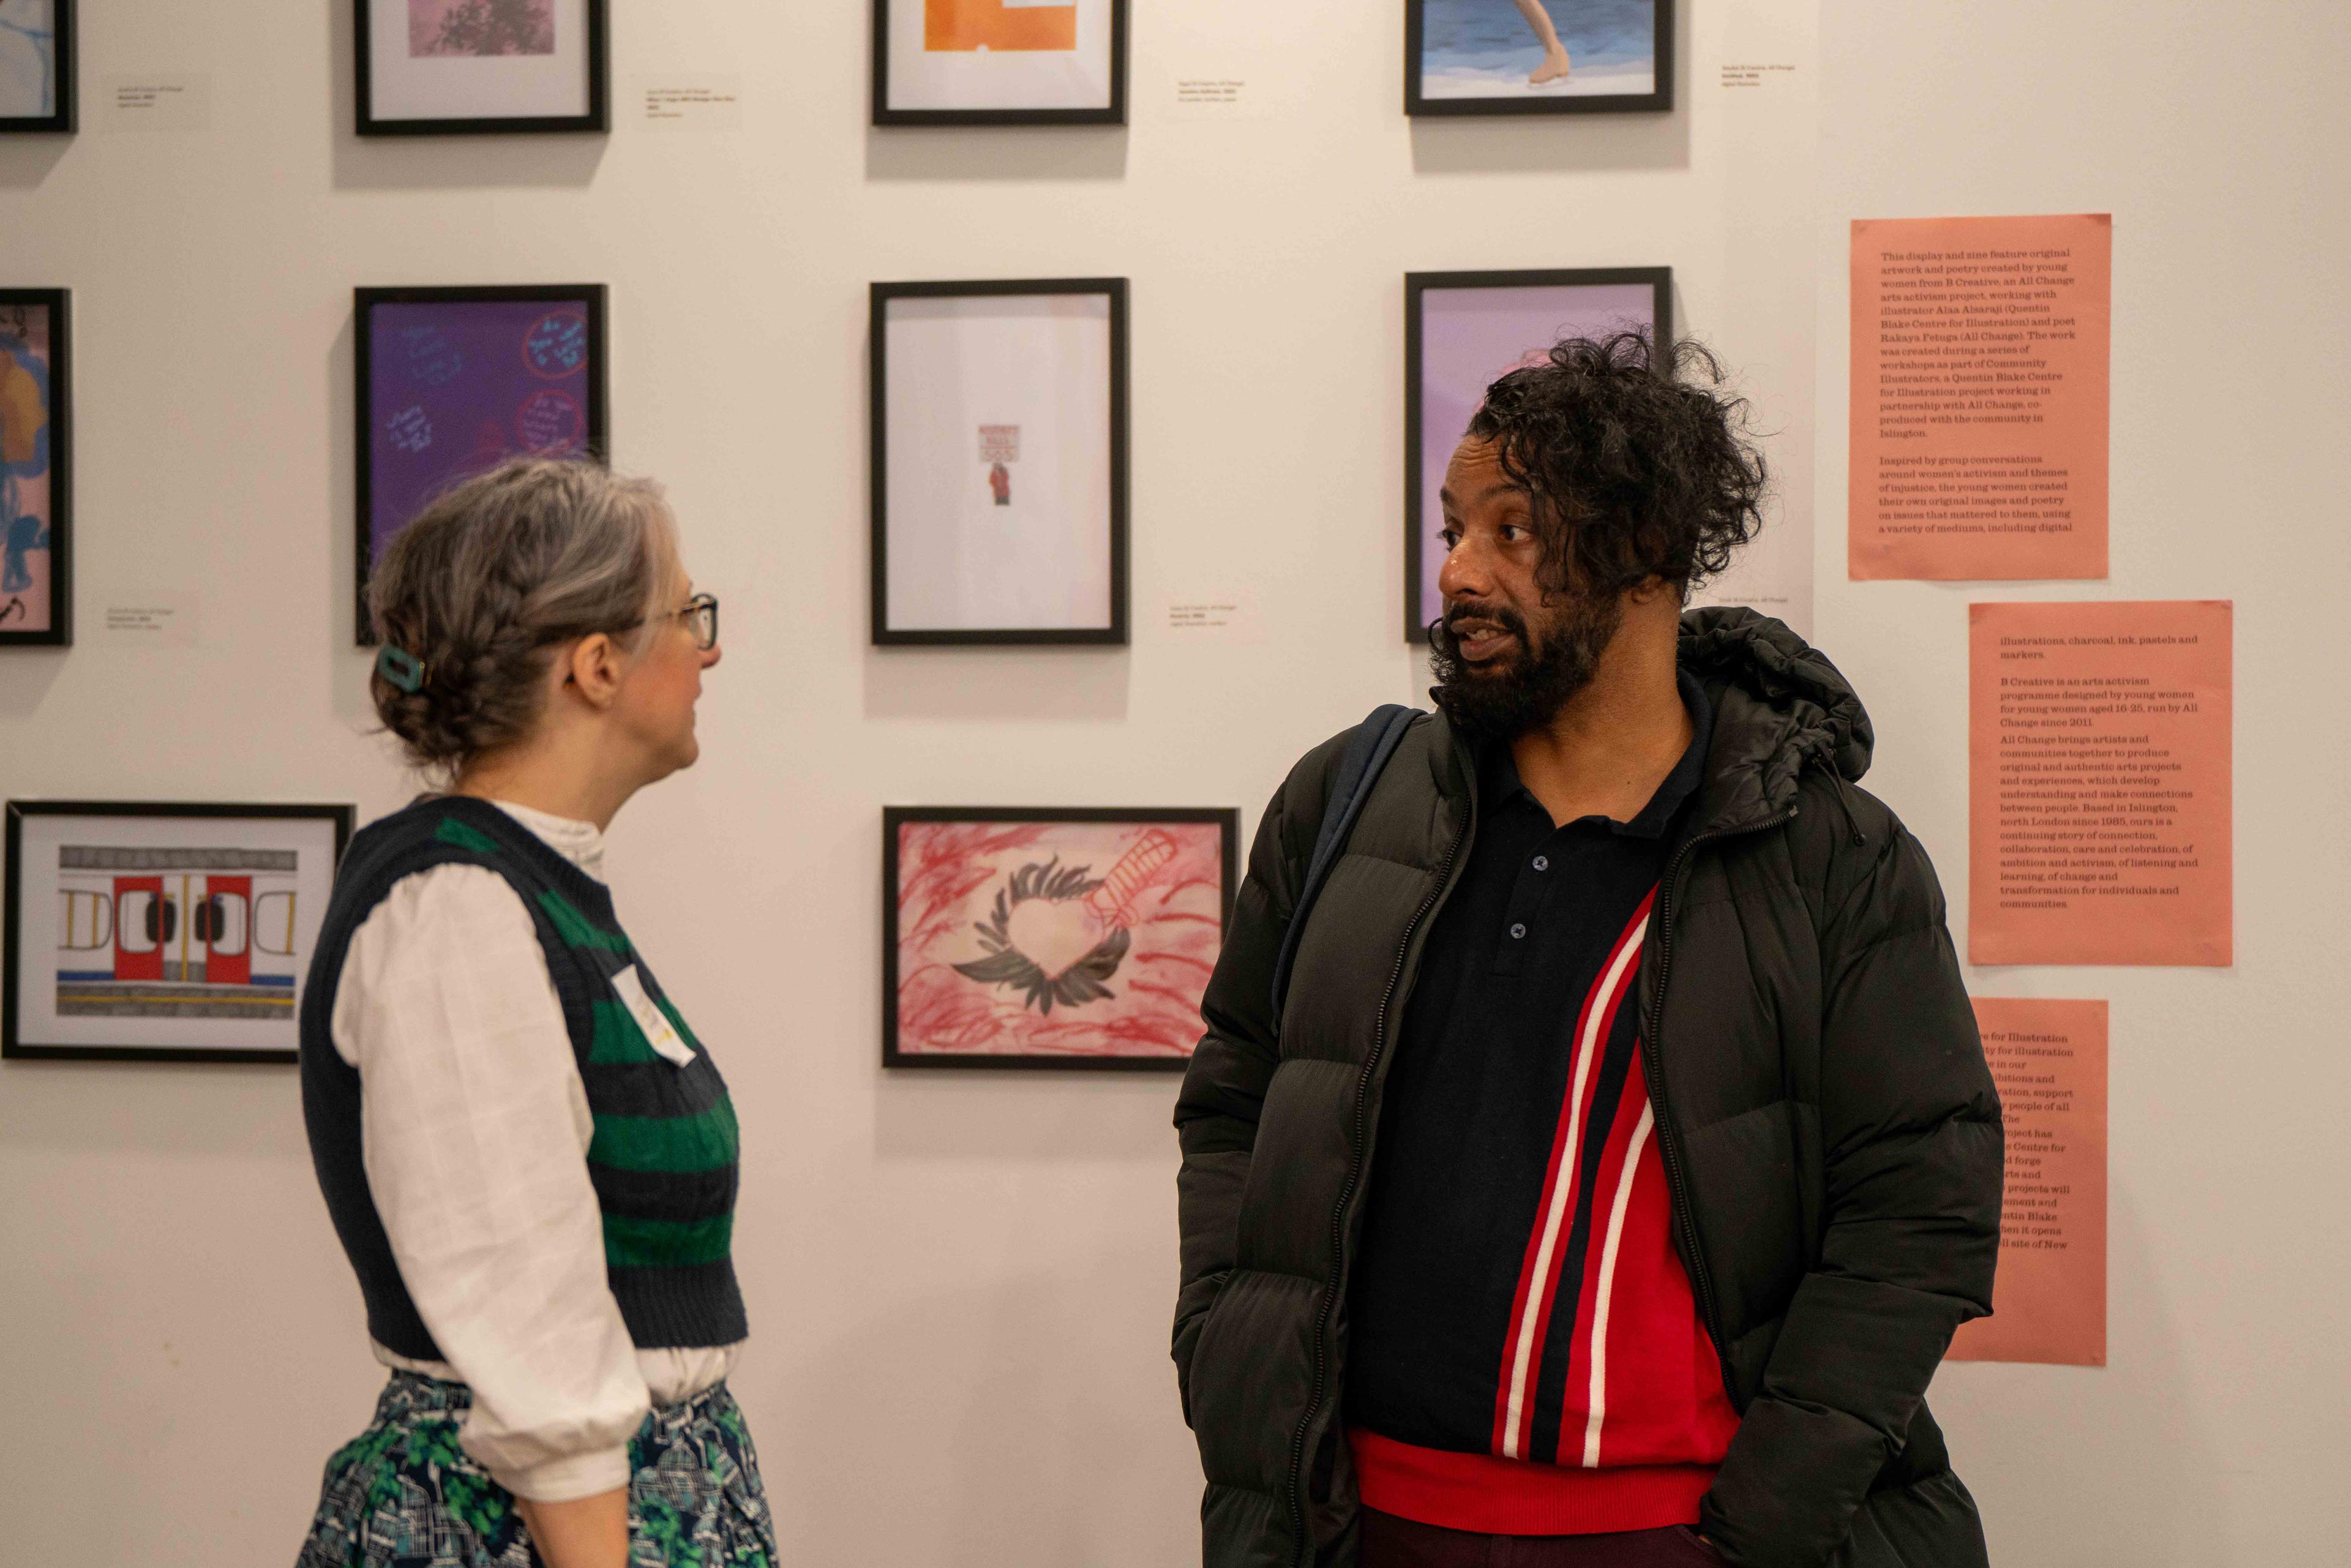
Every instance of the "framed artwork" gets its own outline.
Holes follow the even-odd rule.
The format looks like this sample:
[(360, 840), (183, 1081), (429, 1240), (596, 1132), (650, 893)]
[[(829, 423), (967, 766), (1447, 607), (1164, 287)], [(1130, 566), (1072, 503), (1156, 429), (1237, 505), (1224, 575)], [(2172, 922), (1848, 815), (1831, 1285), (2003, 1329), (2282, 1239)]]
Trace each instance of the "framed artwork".
[(0, 0), (0, 132), (70, 133), (77, 129), (75, 0)]
[(358, 640), (363, 646), (376, 640), (365, 606), (370, 570), (393, 536), (445, 486), (518, 454), (608, 455), (606, 291), (600, 284), (360, 289), (356, 291)]
[(0, 645), (66, 645), (71, 642), (70, 520), (71, 436), (69, 293), (63, 289), (0, 289)]
[(291, 1062), (297, 1059), (298, 1002), (338, 863), (354, 825), (350, 806), (10, 801), (5, 807), (5, 981), (0, 996), (0, 1055), (15, 1058)]
[(609, 0), (355, 0), (357, 133), (363, 136), (605, 132), (610, 125)]
[(1556, 114), (1663, 111), (1673, 109), (1673, 0), (1405, 0), (1405, 110), (1408, 115)]
[(876, 284), (872, 287), (870, 359), (872, 642), (881, 644), (1125, 643), (1128, 633), (1127, 479), (1127, 297), (1124, 278)]
[(872, 124), (893, 125), (1124, 124), (1126, 118), (1128, 0), (873, 0)]
[(1406, 641), (1425, 643), (1428, 627), (1443, 612), (1437, 579), (1444, 554), (1439, 494), (1448, 462), (1491, 382), (1511, 369), (1541, 362), (1558, 340), (1640, 330), (1660, 342), (1672, 340), (1670, 267), (1415, 273), (1405, 278), (1405, 615)]
[(1230, 809), (893, 808), (884, 809), (883, 921), (883, 1062), (885, 1066), (1182, 1071), (1202, 1033), (1199, 1002), (1219, 951), (1236, 886), (1238, 814)]

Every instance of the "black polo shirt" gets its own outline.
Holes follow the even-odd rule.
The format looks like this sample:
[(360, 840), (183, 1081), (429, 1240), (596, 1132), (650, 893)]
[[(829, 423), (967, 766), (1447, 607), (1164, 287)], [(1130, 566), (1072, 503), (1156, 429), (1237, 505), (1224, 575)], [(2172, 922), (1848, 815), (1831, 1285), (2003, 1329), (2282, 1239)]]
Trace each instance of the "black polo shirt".
[[(1519, 779), (1508, 745), (1492, 743), (1478, 755), (1479, 824), (1468, 861), (1434, 925), (1388, 1069), (1361, 1252), (1353, 1275), (1345, 1407), (1349, 1424), (1402, 1443), (1472, 1454), (1501, 1453), (1499, 1410), (1510, 1404), (1511, 1333), (1550, 1180), (1583, 1018), (1596, 996), (1614, 1006), (1586, 1073), (1595, 1130), (1573, 1155), (1597, 1176), (1612, 1106), (1635, 1083), (1637, 933), (1700, 781), (1711, 737), (1712, 706), (1687, 671), (1678, 679), (1696, 735), (1646, 808), (1627, 823), (1594, 814), (1560, 826)], [(1535, 1364), (1520, 1375), (1534, 1424), (1513, 1448), (1549, 1456), (1557, 1447), (1573, 1323), (1556, 1322)], [(1545, 1255), (1556, 1278), (1575, 1281), (1597, 1249), (1589, 1179)], [(1565, 1288), (1554, 1311), (1573, 1318), (1575, 1291)]]

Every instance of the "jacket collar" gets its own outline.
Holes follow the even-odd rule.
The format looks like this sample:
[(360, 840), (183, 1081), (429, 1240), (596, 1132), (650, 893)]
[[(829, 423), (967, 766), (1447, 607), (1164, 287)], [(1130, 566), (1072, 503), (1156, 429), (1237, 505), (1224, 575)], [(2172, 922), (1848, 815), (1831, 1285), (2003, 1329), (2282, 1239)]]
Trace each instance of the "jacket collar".
[(1697, 831), (1713, 833), (1752, 830), (1785, 816), (1793, 805), (1803, 768), (1818, 766), (1839, 786), (1858, 781), (1869, 768), (1874, 744), (1874, 728), (1860, 698), (1830, 661), (1778, 620), (1742, 607), (1716, 606), (1685, 612), (1679, 640), (1680, 667), (1697, 677), (1715, 705), (1714, 741), (1694, 821)]

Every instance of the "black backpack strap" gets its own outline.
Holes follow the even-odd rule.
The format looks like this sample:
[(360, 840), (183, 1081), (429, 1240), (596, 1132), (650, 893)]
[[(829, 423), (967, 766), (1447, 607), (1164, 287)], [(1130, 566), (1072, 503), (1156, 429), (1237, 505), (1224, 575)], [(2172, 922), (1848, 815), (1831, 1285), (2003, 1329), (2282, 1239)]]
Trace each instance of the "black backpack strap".
[(1295, 956), (1311, 911), (1343, 850), (1379, 777), (1420, 710), (1399, 705), (1385, 705), (1374, 710), (1353, 732), (1331, 786), (1307, 875), (1289, 920), (1276, 966), (1271, 992), (1272, 1015), (1277, 1039)]

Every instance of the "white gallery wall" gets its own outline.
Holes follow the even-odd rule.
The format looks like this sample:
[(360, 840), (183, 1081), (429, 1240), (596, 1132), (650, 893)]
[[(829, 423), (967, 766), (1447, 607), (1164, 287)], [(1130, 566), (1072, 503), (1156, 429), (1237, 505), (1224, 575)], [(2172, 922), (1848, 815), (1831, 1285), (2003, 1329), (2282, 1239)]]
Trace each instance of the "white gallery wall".
[[(2345, 12), (2315, 2), (2241, 5), (2221, 34), (2184, 6), (1687, 0), (1674, 116), (1409, 123), (1402, 115), (1400, 6), (1135, 0), (1131, 128), (966, 132), (868, 129), (862, 4), (616, 5), (611, 136), (361, 142), (353, 136), (348, 4), (85, 5), (79, 137), (0, 140), (0, 284), (76, 290), (78, 646), (0, 653), (0, 796), (349, 801), (375, 818), (412, 790), (371, 727), (350, 627), (353, 286), (596, 280), (611, 286), (614, 457), (671, 486), (696, 577), (725, 601), (726, 655), (703, 702), (704, 763), (622, 814), (610, 863), (625, 919), (728, 1073), (747, 1129), (737, 1250), (757, 1341), (738, 1379), (791, 1562), (1061, 1568), (1193, 1562), (1197, 1471), (1165, 1352), (1176, 1272), (1172, 1077), (885, 1076), (877, 1064), (882, 804), (1239, 805), (1246, 828), (1298, 752), (1423, 681), (1401, 642), (1402, 275), (1408, 269), (1671, 265), (1677, 320), (1723, 349), (1754, 397), (1784, 489), (1761, 573), (1869, 699), (1881, 736), (1874, 786), (1928, 842), (1965, 922), (1965, 605), (1970, 597), (2231, 597), (2237, 603), (2238, 966), (2232, 970), (1977, 970), (1979, 993), (2113, 999), (2112, 1335), (2105, 1369), (1953, 1366), (1933, 1396), (2004, 1564), (2229, 1564), (2320, 1559), (2351, 1535), (2344, 1229), (2346, 743), (2330, 598), (2350, 563), (2335, 469), (2346, 422)], [(237, 1568), (292, 1558), (328, 1452), (363, 1426), (376, 1385), (357, 1297), (314, 1189), (289, 1070), (10, 1062), (0, 1073), (0, 1379), (14, 1437), (0, 1473), (0, 1563)], [(2113, 580), (2094, 585), (1848, 584), (1844, 579), (1844, 225), (1848, 217), (2074, 211), (2116, 214)], [(871, 279), (1105, 276), (1133, 279), (1134, 642), (1127, 650), (876, 650), (866, 645), (864, 289)], [(643, 89), (712, 80), (740, 91), (739, 129), (649, 130)], [(195, 645), (157, 649), (104, 632), (103, 608), (162, 593), (194, 613)], [(162, 76), (192, 87), (180, 126), (127, 130), (110, 106), (116, 84)], [(1177, 107), (1179, 77), (1245, 80), (1237, 109)], [(1169, 603), (1234, 602), (1223, 631), (1171, 631)]]

